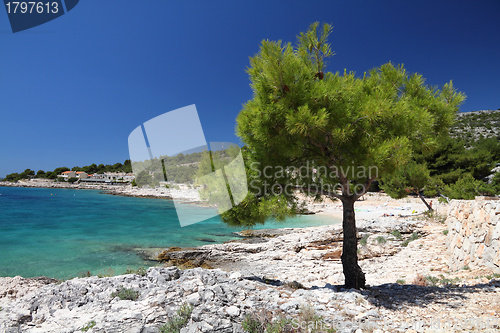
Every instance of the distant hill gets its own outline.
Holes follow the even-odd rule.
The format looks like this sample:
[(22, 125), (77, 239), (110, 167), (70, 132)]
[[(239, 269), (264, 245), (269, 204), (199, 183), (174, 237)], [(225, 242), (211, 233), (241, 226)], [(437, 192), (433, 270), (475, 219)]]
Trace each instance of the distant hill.
[(457, 120), (453, 127), (450, 130), (450, 136), (463, 139), (468, 146), (469, 146), (475, 141), (481, 138), (500, 138), (500, 109), (496, 110), (485, 110), (460, 113), (457, 116)]

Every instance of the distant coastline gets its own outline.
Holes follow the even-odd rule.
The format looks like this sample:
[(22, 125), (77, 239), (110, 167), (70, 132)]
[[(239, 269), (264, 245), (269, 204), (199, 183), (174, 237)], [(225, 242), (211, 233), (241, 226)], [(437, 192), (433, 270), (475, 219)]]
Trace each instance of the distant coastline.
[(12, 182), (0, 181), (0, 187), (40, 188), (78, 189), (87, 190), (100, 190), (105, 194), (132, 197), (158, 199), (164, 199), (173, 200), (172, 192), (176, 198), (185, 202), (199, 204), (204, 206), (206, 205), (200, 198), (197, 190), (184, 185), (179, 185), (178, 188), (171, 188), (173, 189), (159, 187), (153, 188), (141, 188), (133, 186), (129, 184), (119, 185), (93, 184), (86, 184), (84, 183), (74, 184), (63, 182), (42, 182), (22, 181)]

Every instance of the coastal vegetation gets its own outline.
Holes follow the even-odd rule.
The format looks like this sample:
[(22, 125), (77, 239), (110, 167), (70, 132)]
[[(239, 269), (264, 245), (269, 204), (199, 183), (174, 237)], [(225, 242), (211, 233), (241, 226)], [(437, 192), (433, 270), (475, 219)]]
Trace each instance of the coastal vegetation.
[(174, 316), (169, 318), (166, 324), (160, 327), (160, 333), (179, 333), (183, 327), (187, 324), (190, 318), (193, 311), (193, 306), (185, 303), (181, 305)]
[[(297, 213), (298, 206), (295, 189), (317, 199), (322, 195), (341, 201), (343, 206), (343, 248), (341, 257), (346, 288), (365, 288), (365, 276), (358, 264), (357, 251), (357, 231), (353, 205), (369, 188), (376, 179), (393, 175), (411, 161), (414, 151), (430, 152), (438, 145), (439, 139), (446, 135), (465, 96), (455, 90), (451, 82), (444, 85), (441, 90), (426, 85), (423, 77), (418, 74), (409, 74), (402, 65), (386, 64), (360, 76), (346, 70), (343, 74), (326, 72), (326, 60), (334, 54), (327, 40), (331, 30), (331, 25), (314, 23), (306, 33), (300, 33), (296, 47), (290, 43), (263, 41), (258, 54), (251, 58), (248, 70), (253, 96), (237, 117), (237, 133), (245, 145), (246, 165), (256, 165), (277, 170), (309, 168), (308, 174), (275, 172), (266, 178), (263, 172), (249, 172), (248, 177), (253, 189), (242, 203), (222, 215), (223, 220), (232, 225), (244, 225), (261, 223), (270, 217), (281, 219)], [(368, 172), (349, 172), (353, 167), (361, 167)]]
[(85, 326), (80, 329), (82, 332), (86, 332), (90, 330), (91, 329), (97, 325), (95, 324), (97, 324), (95, 320), (92, 320), (88, 322)]
[(27, 169), (20, 173), (13, 173), (8, 175), (2, 180), (7, 181), (14, 182), (19, 180), (35, 178), (56, 179), (58, 178), (56, 177), (66, 171), (82, 171), (88, 174), (102, 174), (108, 172), (119, 172), (130, 173), (132, 172), (132, 168), (130, 160), (126, 160), (122, 163), (116, 163), (112, 165), (107, 165), (101, 164), (97, 165), (94, 163), (90, 165), (82, 167), (76, 166), (71, 168), (65, 167), (59, 167), (51, 171), (38, 170), (35, 174), (35, 170)]
[(315, 308), (308, 304), (301, 306), (298, 316), (292, 319), (279, 312), (274, 314), (272, 311), (263, 310), (246, 315), (242, 323), (243, 330), (248, 333), (281, 333), (290, 332), (333, 333), (339, 331), (330, 323), (325, 321), (325, 319), (317, 313)]
[(129, 300), (133, 301), (137, 300), (139, 296), (139, 292), (135, 290), (130, 288), (126, 288), (122, 286), (118, 289), (118, 290), (112, 293), (111, 294), (111, 298), (113, 298), (117, 297), (121, 300)]

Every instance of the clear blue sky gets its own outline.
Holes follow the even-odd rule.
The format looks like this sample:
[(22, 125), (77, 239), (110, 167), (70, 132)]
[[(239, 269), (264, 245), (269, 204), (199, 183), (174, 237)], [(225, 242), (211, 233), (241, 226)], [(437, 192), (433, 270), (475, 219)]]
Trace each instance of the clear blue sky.
[(118, 0), (112, 1), (82, 0), (71, 12), (42, 26), (15, 34), (11, 32), (5, 9), (0, 8), (0, 176), (30, 168), (48, 170), (56, 167), (121, 162), (128, 158), (127, 138), (130, 132), (140, 124), (165, 112), (191, 104), (196, 104), (207, 140), (240, 143), (234, 134), (235, 119), (243, 103), (252, 97), (246, 70), (248, 57), (256, 53), (262, 39), (292, 41), (314, 21), (327, 22), (335, 26), (331, 41), (336, 55), (330, 60), (329, 71), (353, 70), (360, 73), (387, 62), (404, 63), (409, 71), (422, 73), (431, 85), (441, 85), (452, 79), (458, 88), (469, 96), (461, 111), (500, 108), (500, 1), (441, 0), (319, 1), (260, 1), (252, 0), (214, 1)]

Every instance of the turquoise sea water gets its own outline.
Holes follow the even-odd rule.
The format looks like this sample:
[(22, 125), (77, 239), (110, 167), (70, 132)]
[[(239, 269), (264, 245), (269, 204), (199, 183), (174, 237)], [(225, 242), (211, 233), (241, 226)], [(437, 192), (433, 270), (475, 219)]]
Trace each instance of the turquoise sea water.
[[(242, 230), (228, 227), (217, 217), (211, 218), (203, 222), (180, 228), (172, 201), (167, 200), (124, 197), (108, 195), (92, 190), (82, 190), (0, 187), (0, 276), (16, 276), (30, 277), (43, 275), (56, 278), (68, 278), (77, 276), (82, 272), (89, 271), (94, 274), (111, 272), (121, 274), (128, 268), (135, 268), (154, 264), (143, 260), (134, 249), (148, 247), (197, 246), (215, 242), (219, 243), (235, 238), (232, 232)], [(281, 223), (271, 221), (258, 228), (303, 227), (337, 223), (327, 216), (297, 216)], [(213, 209), (188, 205), (183, 207), (194, 214), (209, 215)]]

